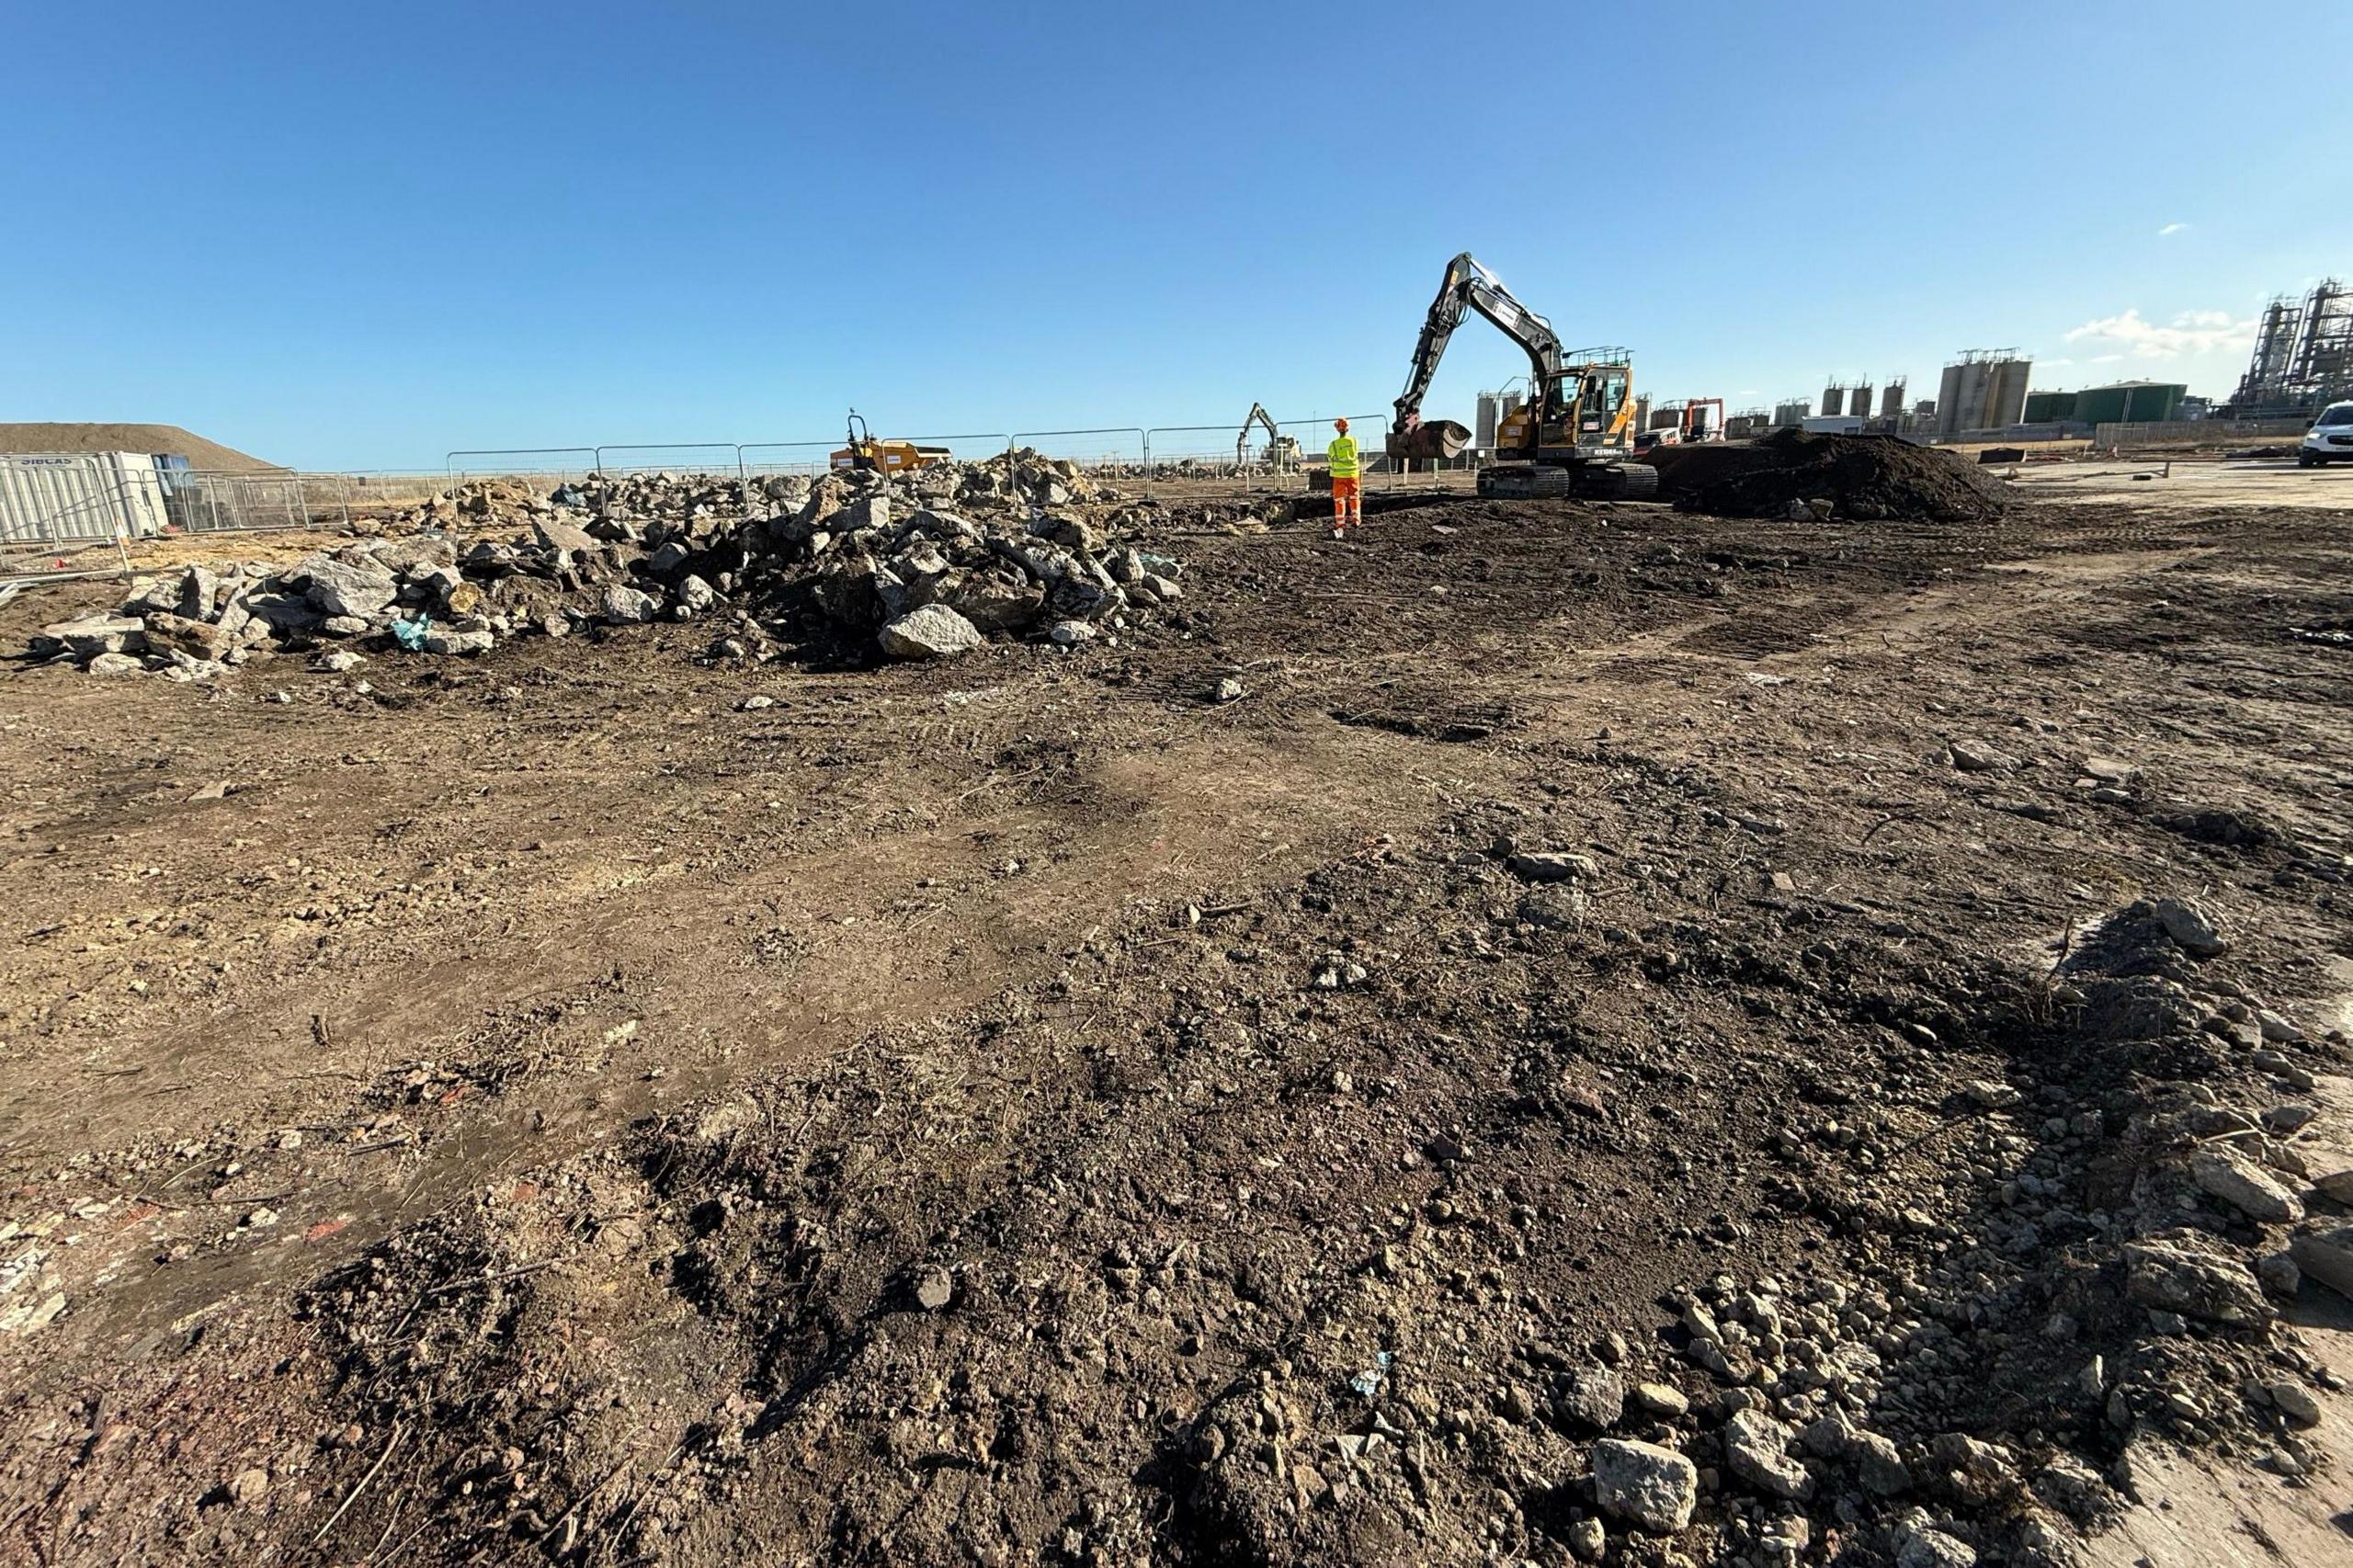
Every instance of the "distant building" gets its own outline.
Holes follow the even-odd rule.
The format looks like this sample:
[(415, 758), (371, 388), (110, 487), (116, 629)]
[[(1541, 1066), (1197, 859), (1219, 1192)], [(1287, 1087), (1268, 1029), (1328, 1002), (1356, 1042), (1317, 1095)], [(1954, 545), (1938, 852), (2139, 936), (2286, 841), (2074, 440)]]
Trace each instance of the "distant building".
[(2077, 394), (2073, 392), (2040, 391), (2029, 392), (2025, 400), (2023, 420), (2029, 424), (2056, 423), (2075, 418)]
[(1810, 400), (1791, 399), (1779, 402), (1773, 410), (1771, 424), (1775, 428), (1800, 426), (1813, 413)]
[(2187, 392), (2187, 385), (2138, 381), (2084, 390), (2075, 395), (2073, 413), (2066, 417), (2090, 424), (2154, 423), (2172, 419)]

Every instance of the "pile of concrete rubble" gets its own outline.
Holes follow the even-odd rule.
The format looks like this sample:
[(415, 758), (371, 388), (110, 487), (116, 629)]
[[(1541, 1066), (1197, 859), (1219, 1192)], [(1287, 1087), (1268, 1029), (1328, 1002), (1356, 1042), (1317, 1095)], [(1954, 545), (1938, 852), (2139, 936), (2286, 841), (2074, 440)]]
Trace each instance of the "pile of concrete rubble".
[[(398, 517), (388, 531), (395, 533), (479, 525), (524, 524), (574, 512), (642, 523), (760, 515), (779, 504), (798, 507), (809, 494), (812, 480), (801, 475), (742, 477), (663, 471), (608, 475), (594, 473), (576, 483), (563, 483), (545, 494), (511, 478), (466, 480)], [(893, 496), (918, 504), (983, 507), (991, 504), (1052, 507), (1071, 504), (1115, 503), (1124, 498), (1117, 489), (1096, 483), (1078, 465), (1020, 448), (978, 461), (939, 461), (892, 477)]]
[[(119, 612), (93, 614), (44, 627), (32, 650), (106, 675), (155, 671), (176, 680), (204, 680), (259, 656), (310, 653), (319, 669), (353, 669), (369, 650), (476, 655), (514, 636), (705, 618), (719, 623), (712, 657), (774, 658), (793, 642), (833, 641), (904, 659), (954, 655), (995, 639), (1040, 638), (1065, 649), (1120, 633), (1133, 618), (1178, 600), (1178, 562), (1137, 549), (1061, 506), (1112, 499), (1073, 467), (1020, 450), (977, 463), (943, 463), (888, 479), (874, 473), (769, 477), (745, 483), (665, 473), (596, 478), (540, 495), (508, 481), (469, 482), (413, 514), (417, 531), (362, 540), (291, 562), (196, 566), (135, 584)], [(522, 523), (513, 538), (460, 537)]]

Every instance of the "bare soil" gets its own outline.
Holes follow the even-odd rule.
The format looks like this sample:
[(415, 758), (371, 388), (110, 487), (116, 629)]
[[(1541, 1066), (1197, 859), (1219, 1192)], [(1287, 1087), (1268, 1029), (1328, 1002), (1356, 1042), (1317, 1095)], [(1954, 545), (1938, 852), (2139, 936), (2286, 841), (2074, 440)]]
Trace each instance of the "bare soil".
[[(2124, 1303), (2100, 1213), (2123, 1212), (2168, 1106), (2279, 1099), (2239, 1040), (2125, 1028), (2122, 1001), (2234, 987), (2304, 1026), (2280, 1051), (2328, 1094), (2345, 1069), (2347, 652), (2290, 632), (2353, 616), (2338, 517), (2261, 507), (2203, 515), (2033, 501), (1976, 523), (1732, 521), (1650, 506), (1484, 502), (1442, 494), (1379, 497), (1360, 540), (1169, 528), (1187, 608), (1113, 647), (993, 646), (935, 666), (704, 668), (700, 628), (507, 643), (477, 662), (381, 657), (342, 678), (264, 661), (207, 687), (27, 666), (0, 675), (9, 916), (0, 950), (0, 1267), (29, 1245), (63, 1310), (0, 1345), (0, 1562), (1564, 1562), (1597, 1509), (1563, 1382), (1602, 1365), (1683, 1390), (1692, 1413), (1624, 1420), (1705, 1465), (1697, 1523), (1678, 1543), (1607, 1526), (1612, 1562), (1890, 1562), (1903, 1520), (1826, 1470), (1804, 1508), (1745, 1488), (1714, 1447), (1742, 1395), (1696, 1365), (1685, 1306), (1762, 1290), (1907, 1323), (1866, 1403), (1907, 1445), (1963, 1432), (2109, 1478), (2098, 1522), (2156, 1542), (2147, 1508), (2207, 1473), (2208, 1542), (2301, 1528), (2325, 1548), (2344, 1477), (2254, 1468), (2289, 1433), (2234, 1392), (2256, 1370), (2309, 1381), (2341, 1438), (2328, 1292), (2309, 1281), (2272, 1338), (2200, 1326), (2167, 1340)], [(2030, 1562), (2040, 1503), (1922, 1476), (1915, 1500), (1999, 1562)], [(2195, 896), (2226, 924), (2230, 952), (2190, 974), (2135, 902)], [(73, 583), (0, 607), (0, 645), (112, 591)], [(2128, 1410), (2069, 1392), (2097, 1351)], [(2066, 1188), (2026, 1235), (2019, 1177)], [(2206, 1415), (2166, 1415), (2161, 1391), (2210, 1381)], [(1561, 881), (1513, 857), (1584, 857)], [(2007, 765), (1963, 771), (1953, 743)]]

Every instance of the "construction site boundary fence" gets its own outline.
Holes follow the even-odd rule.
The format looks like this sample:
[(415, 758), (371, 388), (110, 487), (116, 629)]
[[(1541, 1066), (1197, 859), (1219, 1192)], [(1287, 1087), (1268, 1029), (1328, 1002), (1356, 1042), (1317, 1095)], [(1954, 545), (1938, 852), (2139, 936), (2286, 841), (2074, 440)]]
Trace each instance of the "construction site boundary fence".
[(444, 488), (446, 479), (432, 473), (313, 473), (281, 470), (217, 471), (158, 467), (116, 460), (112, 453), (0, 457), (0, 543), (28, 549), (67, 548), (176, 533), (245, 532), (349, 525), (355, 516), (415, 505)]
[(2098, 424), (2093, 437), (2095, 446), (2128, 448), (2175, 443), (2222, 444), (2245, 439), (2300, 438), (2310, 427), (2310, 420), (2297, 418), (2265, 420), (2211, 420)]
[[(133, 454), (0, 454), (0, 573), (16, 572), (30, 561), (66, 570), (64, 555), (122, 540), (177, 533), (251, 532), (351, 526), (358, 520), (384, 520), (467, 481), (498, 477), (546, 491), (596, 475), (665, 471), (738, 479), (825, 472), (841, 438), (774, 441), (620, 442), (555, 448), (452, 449), (438, 471), (298, 472), (286, 470), (220, 471), (176, 468)], [(1231, 421), (890, 437), (969, 461), (1026, 448), (1144, 493), (1201, 482), (1239, 483), (1255, 491), (1294, 492), (1307, 488), (1329, 439), (1330, 419), (1317, 414), (1277, 427), (1298, 440), (1296, 462), (1269, 463), (1262, 428), (1245, 435)], [(1386, 415), (1347, 415), (1363, 452), (1368, 486), (1415, 482), (1385, 460)], [(1442, 467), (1473, 467), (1469, 454)]]

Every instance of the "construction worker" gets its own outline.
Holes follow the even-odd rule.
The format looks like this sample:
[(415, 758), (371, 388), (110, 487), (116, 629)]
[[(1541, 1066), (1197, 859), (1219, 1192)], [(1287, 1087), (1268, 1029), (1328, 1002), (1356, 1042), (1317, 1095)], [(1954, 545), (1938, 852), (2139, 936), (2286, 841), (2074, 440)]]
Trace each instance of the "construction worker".
[(1347, 528), (1361, 525), (1359, 488), (1360, 468), (1357, 444), (1348, 433), (1348, 420), (1343, 416), (1333, 421), (1336, 433), (1326, 449), (1327, 467), (1333, 488), (1334, 519), (1330, 537), (1342, 540)]

